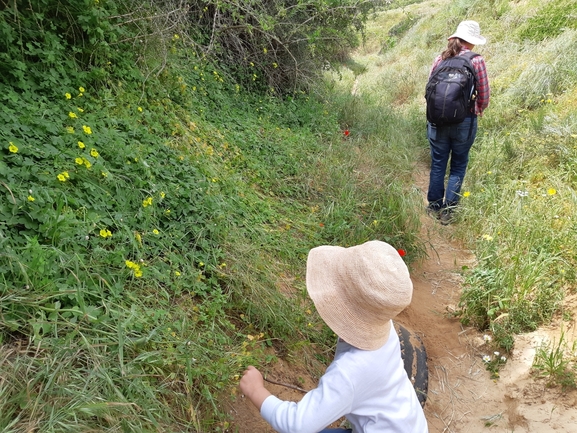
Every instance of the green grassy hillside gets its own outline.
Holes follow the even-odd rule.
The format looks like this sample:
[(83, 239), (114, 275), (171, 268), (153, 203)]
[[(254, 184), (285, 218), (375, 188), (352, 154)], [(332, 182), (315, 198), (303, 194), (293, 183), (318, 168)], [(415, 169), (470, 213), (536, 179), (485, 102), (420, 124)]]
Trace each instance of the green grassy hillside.
[[(396, 143), (397, 152), (361, 148), (370, 139), (347, 132), (338, 95), (320, 81), (312, 86), (310, 81), (321, 69), (306, 71), (330, 46), (318, 41), (314, 59), (292, 47), (292, 58), (282, 58), (283, 51), (256, 38), (253, 57), (229, 59), (221, 53), (226, 37), (209, 41), (196, 33), (200, 24), (174, 17), (174, 13), (197, 16), (201, 24), (216, 7), (223, 18), (244, 19), (234, 14), (233, 4), (168, 4), (153, 10), (129, 1), (62, 2), (38, 0), (21, 9), (15, 4), (0, 11), (1, 48), (0, 211), (0, 425), (1, 431), (223, 431), (229, 416), (220, 410), (219, 401), (234, 394), (239, 373), (250, 363), (263, 365), (292, 352), (308, 353), (312, 367), (326, 361), (333, 339), (306, 298), (303, 270), (308, 249), (321, 244), (353, 245), (376, 237), (408, 251), (408, 258), (418, 257), (416, 196), (407, 185), (411, 170), (404, 145)], [(322, 2), (299, 3), (299, 8), (318, 9), (318, 18), (328, 13), (333, 21), (323, 24), (323, 32), (346, 24), (355, 27), (363, 12), (350, 16), (323, 6)], [(289, 76), (287, 62), (299, 60), (300, 87)], [(272, 40), (291, 43), (279, 24), (279, 34), (266, 33)], [(387, 126), (376, 125), (373, 135), (386, 138)], [(378, 112), (379, 119), (395, 119), (395, 113)], [(394, 164), (396, 172), (380, 173), (386, 164)], [(281, 21), (300, 18), (284, 14), (275, 17)]]
[[(258, 32), (219, 38), (193, 32), (168, 9), (150, 12), (127, 2), (86, 1), (69, 3), (36, 0), (37, 9), (3, 8), (1, 18), (0, 197), (0, 426), (3, 431), (223, 431), (230, 421), (218, 402), (234, 396), (239, 375), (248, 363), (265, 365), (282, 356), (300, 360), (311, 370), (320, 370), (329, 359), (334, 336), (321, 322), (305, 293), (304, 266), (308, 249), (320, 244), (351, 245), (378, 238), (406, 251), (409, 264), (423, 255), (422, 240), (417, 239), (422, 202), (410, 179), (415, 162), (427, 160), (422, 93), (430, 64), (459, 20), (477, 19), (490, 42), (480, 52), (486, 57), (494, 94), (473, 152), (456, 233), (476, 251), (479, 264), (466, 272), (461, 320), (492, 332), (500, 346), (510, 350), (515, 332), (529, 331), (563, 310), (562, 299), (575, 288), (574, 222), (577, 150), (575, 20), (576, 1), (465, 1), (393, 2), (366, 24), (366, 40), (349, 60), (344, 53), (354, 45), (352, 29), (348, 44), (324, 47), (341, 65), (337, 74), (299, 76), (304, 84), (295, 88), (296, 76), (274, 71), (296, 59), (281, 55), (276, 33), (252, 41), (252, 52), (233, 44)], [(214, 2), (189, 3), (185, 12), (198, 13), (197, 28), (213, 29)], [(260, 10), (244, 14), (263, 31), (273, 21)], [(338, 28), (350, 16), (337, 14), (322, 21), (327, 29)], [(324, 39), (316, 32), (310, 47)], [(320, 0), (306, 5), (324, 10)], [(346, 21), (354, 30), (359, 22)], [(297, 33), (286, 40), (301, 40)]]

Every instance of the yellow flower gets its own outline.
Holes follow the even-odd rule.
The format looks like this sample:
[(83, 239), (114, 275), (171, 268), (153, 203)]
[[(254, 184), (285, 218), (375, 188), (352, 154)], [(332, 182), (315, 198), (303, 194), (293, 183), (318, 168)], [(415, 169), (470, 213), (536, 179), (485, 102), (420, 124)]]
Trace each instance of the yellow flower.
[(547, 194), (550, 195), (555, 195), (557, 193), (556, 189), (552, 188), (550, 188), (549, 190), (548, 188)]
[(142, 277), (143, 274), (141, 270), (139, 269), (135, 269), (134, 271), (134, 275), (137, 279), (138, 278)]
[(82, 93), (86, 92), (85, 91), (85, 89), (81, 86), (80, 88), (79, 86), (79, 91)]
[(141, 112), (143, 111), (142, 107), (139, 106), (137, 109), (140, 113)]
[(101, 237), (105, 238), (107, 237), (111, 237), (112, 235), (111, 231), (107, 229), (101, 229), (99, 233)]
[(8, 148), (11, 153), (16, 153), (18, 152), (18, 148), (13, 142), (9, 142), (9, 146)]
[(69, 100), (72, 97), (70, 93), (66, 92), (65, 94), (65, 98)]
[(135, 232), (135, 239), (139, 242), (137, 243), (142, 244), (142, 238), (140, 234), (141, 233)]
[(31, 202), (35, 201), (35, 198), (33, 196), (29, 195), (27, 198), (28, 201)]
[(108, 173), (103, 171), (102, 170), (101, 175), (105, 178), (109, 177), (108, 176)]
[(69, 112), (68, 114), (70, 118), (77, 118), (77, 117), (76, 113), (72, 112)]
[(470, 192), (469, 191), (465, 191), (463, 194), (463, 197), (468, 197), (470, 196)]
[(152, 205), (152, 199), (153, 201), (152, 197), (148, 197), (147, 199), (143, 200), (142, 204), (143, 206), (144, 207), (148, 207), (146, 206)]
[(62, 182), (65, 182), (66, 180), (66, 176), (65, 178), (64, 174), (58, 174), (57, 177), (58, 180)]
[(85, 147), (85, 144), (81, 141), (78, 141), (78, 147), (82, 149), (86, 148)]
[(487, 234), (486, 234), (482, 236), (483, 239), (487, 241), (489, 241), (493, 240), (493, 237)]
[(161, 191), (160, 193), (160, 197), (163, 198), (165, 198), (166, 193), (165, 195), (165, 193)]
[(90, 152), (90, 155), (94, 157), (95, 158), (97, 158), (99, 155), (98, 151), (96, 149), (92, 148)]
[(91, 167), (91, 162), (84, 158), (83, 157), (83, 162), (87, 169), (90, 169)]
[(76, 164), (81, 165), (85, 164), (84, 163), (84, 162), (83, 158), (79, 157), (75, 158), (75, 160)]
[(153, 229), (153, 234), (158, 235), (159, 235), (159, 231), (157, 229)]
[(178, 271), (175, 271), (175, 276), (179, 276), (182, 274)]
[(85, 111), (82, 109), (83, 108), (77, 107), (77, 111), (81, 113)]
[(85, 125), (82, 126), (84, 127), (82, 127), (85, 134), (92, 134), (92, 131), (90, 127)]
[(125, 263), (128, 268), (133, 269), (138, 269), (139, 267), (139, 265), (129, 260), (126, 260)]
[(66, 128), (67, 132), (73, 134), (75, 131), (73, 127), (71, 126), (67, 126)]

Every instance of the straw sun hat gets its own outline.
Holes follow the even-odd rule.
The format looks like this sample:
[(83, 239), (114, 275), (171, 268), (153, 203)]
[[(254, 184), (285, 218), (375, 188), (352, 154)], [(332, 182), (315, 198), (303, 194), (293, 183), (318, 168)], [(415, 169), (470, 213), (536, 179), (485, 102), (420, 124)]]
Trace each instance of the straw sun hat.
[(463, 21), (459, 24), (455, 33), (448, 37), (448, 39), (459, 38), (471, 44), (476, 45), (482, 45), (486, 43), (486, 38), (480, 34), (480, 28), (479, 24), (475, 21), (467, 20), (469, 21)]
[(411, 303), (413, 287), (407, 267), (395, 248), (383, 241), (370, 241), (363, 244), (347, 248), (336, 246), (320, 246), (312, 249), (309, 253), (307, 261), (306, 282), (308, 292), (322, 318), (339, 337), (357, 348), (367, 350), (375, 350), (383, 346), (388, 338), (391, 326), (391, 319)]

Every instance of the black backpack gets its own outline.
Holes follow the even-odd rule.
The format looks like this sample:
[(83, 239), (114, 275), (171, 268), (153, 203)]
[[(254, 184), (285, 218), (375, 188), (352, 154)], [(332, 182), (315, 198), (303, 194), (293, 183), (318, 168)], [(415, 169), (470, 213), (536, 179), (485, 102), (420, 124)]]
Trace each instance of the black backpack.
[(476, 94), (476, 74), (470, 59), (480, 55), (469, 51), (461, 55), (452, 57), (442, 61), (432, 73), (426, 86), (425, 96), (427, 120), (431, 123), (440, 126), (459, 123), (471, 114)]

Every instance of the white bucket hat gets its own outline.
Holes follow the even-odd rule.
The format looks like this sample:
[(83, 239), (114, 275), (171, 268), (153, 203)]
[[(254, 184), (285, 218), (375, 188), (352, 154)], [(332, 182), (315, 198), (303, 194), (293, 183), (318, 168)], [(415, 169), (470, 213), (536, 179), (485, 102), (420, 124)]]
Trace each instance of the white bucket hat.
[(336, 246), (320, 246), (312, 249), (309, 253), (307, 261), (306, 282), (308, 292), (321, 316), (326, 323), (339, 337), (357, 348), (367, 350), (375, 350), (383, 346), (389, 337), (392, 319), (411, 303), (413, 287), (407, 267), (397, 250), (387, 243), (380, 241), (370, 241), (363, 244), (347, 248)]
[(462, 21), (458, 26), (456, 32), (452, 35), (448, 37), (448, 39), (459, 38), (465, 41), (474, 45), (482, 45), (486, 43), (486, 38), (480, 34), (480, 28), (479, 24), (475, 21)]

